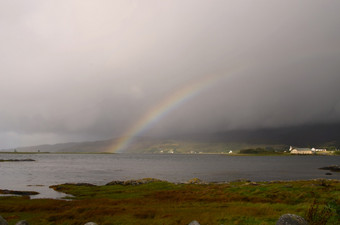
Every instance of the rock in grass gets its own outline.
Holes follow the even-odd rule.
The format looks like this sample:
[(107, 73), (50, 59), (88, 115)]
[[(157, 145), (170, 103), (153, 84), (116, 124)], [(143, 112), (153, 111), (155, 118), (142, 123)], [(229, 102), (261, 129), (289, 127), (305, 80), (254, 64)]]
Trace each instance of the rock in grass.
[(192, 184), (202, 184), (203, 183), (202, 180), (201, 180), (198, 178), (193, 178), (189, 180), (185, 183)]
[(84, 225), (99, 225), (96, 223), (92, 222), (88, 222)]
[(199, 221), (194, 220), (194, 221), (191, 222), (187, 225), (201, 225), (197, 222)]
[(20, 221), (15, 224), (18, 225), (29, 225), (29, 223), (27, 221), (23, 220)]
[(126, 186), (129, 185), (133, 186), (145, 184), (156, 182), (165, 182), (163, 181), (158, 179), (152, 178), (142, 178), (144, 179), (135, 180), (119, 181), (113, 181), (106, 184), (107, 186), (112, 185), (122, 185)]
[(0, 217), (0, 225), (8, 225), (7, 221), (1, 216)]
[(297, 215), (293, 214), (283, 214), (276, 223), (276, 225), (309, 225), (309, 223), (303, 218)]

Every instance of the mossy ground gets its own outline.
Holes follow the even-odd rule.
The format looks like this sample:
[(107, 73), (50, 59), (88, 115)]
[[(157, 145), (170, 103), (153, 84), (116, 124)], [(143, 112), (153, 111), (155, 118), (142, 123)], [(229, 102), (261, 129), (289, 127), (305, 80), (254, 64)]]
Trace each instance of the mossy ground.
[[(73, 195), (72, 201), (45, 199), (30, 199), (26, 197), (0, 197), (0, 213), (11, 225), (24, 218), (32, 225), (53, 224), (67, 225), (76, 224), (82, 225), (89, 221), (96, 222), (100, 225), (119, 224), (186, 224), (196, 219), (201, 224), (258, 224), (273, 224), (282, 214), (291, 213), (304, 216), (315, 199), (317, 204), (323, 207), (330, 202), (340, 205), (340, 181), (332, 180), (314, 180), (312, 181), (270, 182), (253, 183), (249, 182), (234, 182), (223, 184), (176, 184), (158, 181), (134, 186), (130, 185), (86, 186), (68, 184), (55, 186), (54, 189)], [(327, 224), (338, 224), (339, 220), (335, 211)]]

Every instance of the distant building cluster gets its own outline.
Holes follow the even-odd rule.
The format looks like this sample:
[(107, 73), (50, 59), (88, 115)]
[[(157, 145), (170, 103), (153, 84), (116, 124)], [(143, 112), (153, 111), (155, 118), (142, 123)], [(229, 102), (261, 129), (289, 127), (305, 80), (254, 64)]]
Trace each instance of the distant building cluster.
[(163, 151), (165, 150), (160, 150), (160, 153), (163, 153), (174, 154), (174, 150), (172, 149), (168, 150)]
[(307, 148), (297, 148), (290, 146), (290, 149), (289, 150), (291, 154), (299, 154), (303, 155), (316, 154), (318, 152), (325, 152), (328, 150), (326, 149)]

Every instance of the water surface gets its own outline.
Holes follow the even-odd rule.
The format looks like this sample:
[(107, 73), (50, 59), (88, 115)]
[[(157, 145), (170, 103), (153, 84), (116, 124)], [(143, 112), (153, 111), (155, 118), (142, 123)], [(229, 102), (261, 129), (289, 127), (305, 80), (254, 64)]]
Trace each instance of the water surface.
[(42, 193), (32, 198), (59, 198), (65, 195), (48, 188), (50, 185), (66, 183), (76, 183), (83, 182), (102, 185), (114, 180), (124, 180), (145, 178), (147, 177), (156, 178), (173, 182), (184, 182), (192, 178), (198, 178), (204, 181), (211, 182), (219, 182), (230, 181), (238, 179), (248, 179), (254, 181), (289, 180), (311, 179), (322, 178), (340, 179), (340, 173), (331, 172), (331, 176), (324, 174), (329, 171), (319, 170), (318, 168), (326, 166), (340, 164), (340, 156), (237, 156), (196, 154), (190, 155), (164, 154), (0, 154), (0, 159), (24, 159), (29, 158), (37, 161), (31, 162), (0, 162), (0, 189), (6, 189), (26, 191), (32, 190)]

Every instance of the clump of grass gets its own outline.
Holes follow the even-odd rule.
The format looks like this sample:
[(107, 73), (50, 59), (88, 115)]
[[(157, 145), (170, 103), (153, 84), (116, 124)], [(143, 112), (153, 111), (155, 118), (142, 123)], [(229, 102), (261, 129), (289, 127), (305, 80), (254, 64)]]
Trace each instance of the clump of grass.
[(334, 219), (334, 224), (340, 224), (340, 199), (337, 200), (337, 202), (334, 198), (332, 201), (328, 202), (327, 207), (333, 211), (334, 216), (333, 221)]
[(311, 224), (309, 225), (326, 225), (332, 215), (332, 211), (329, 207), (325, 206), (324, 205), (321, 209), (319, 203), (318, 205), (315, 199), (307, 211), (305, 216), (306, 220)]

